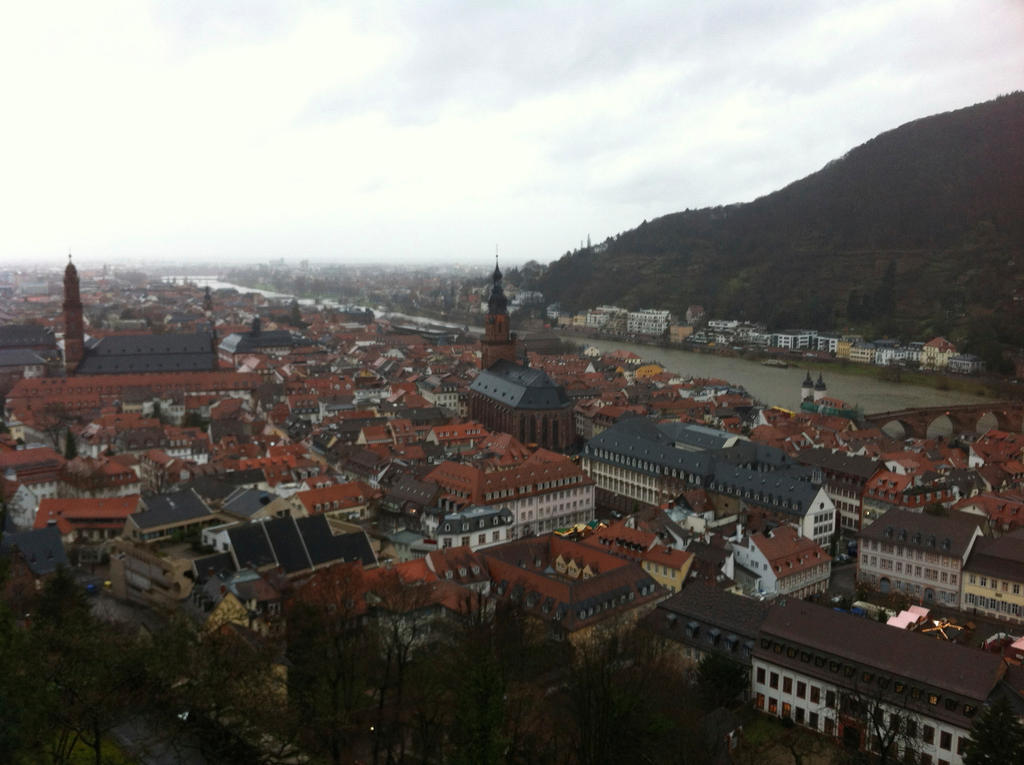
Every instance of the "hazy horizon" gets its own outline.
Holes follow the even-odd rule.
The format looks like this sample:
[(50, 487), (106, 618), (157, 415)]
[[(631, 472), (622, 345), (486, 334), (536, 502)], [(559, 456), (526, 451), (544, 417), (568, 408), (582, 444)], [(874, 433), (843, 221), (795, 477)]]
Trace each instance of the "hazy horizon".
[(171, 262), (230, 266), (271, 261), (426, 266), (430, 263), (487, 264), (499, 245), (502, 263), (549, 262), (589, 238), (595, 243), (648, 219), (685, 209), (751, 201), (806, 176), (859, 144), (914, 119), (972, 105), (1024, 87), (1024, 4), (1012, 0), (853, 2), (840, 6), (821, 0), (770, 6), (752, 0), (711, 4), (579, 2), (552, 4), (379, 3), (356, 5), (276, 0), (216, 3), (115, 1), (97, 4), (23, 4), (3, 10), (0, 59), (7, 76), (7, 119), (0, 129), (5, 152), (0, 267), (18, 263), (62, 267), (69, 249), (81, 265)]

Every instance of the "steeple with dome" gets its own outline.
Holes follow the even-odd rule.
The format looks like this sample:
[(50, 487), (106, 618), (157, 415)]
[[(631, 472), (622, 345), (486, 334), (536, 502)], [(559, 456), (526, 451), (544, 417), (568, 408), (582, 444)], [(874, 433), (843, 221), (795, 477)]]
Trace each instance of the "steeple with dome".
[(507, 314), (507, 310), (508, 300), (504, 293), (501, 281), (503, 277), (496, 258), (496, 262), (494, 271), (492, 275), (492, 287), (488, 302), (488, 314), (491, 315)]
[(814, 384), (809, 371), (808, 371), (801, 385), (800, 394), (801, 401), (806, 401), (812, 399)]
[(516, 335), (510, 332), (510, 325), (508, 311), (508, 301), (502, 286), (502, 275), (496, 257), (495, 268), (492, 275), (492, 286), (488, 302), (488, 311), (485, 322), (485, 334), (481, 342), (481, 369), (487, 369), (500, 359), (516, 363)]
[(818, 378), (814, 386), (814, 400), (817, 401), (825, 397), (827, 391), (827, 387), (820, 372)]

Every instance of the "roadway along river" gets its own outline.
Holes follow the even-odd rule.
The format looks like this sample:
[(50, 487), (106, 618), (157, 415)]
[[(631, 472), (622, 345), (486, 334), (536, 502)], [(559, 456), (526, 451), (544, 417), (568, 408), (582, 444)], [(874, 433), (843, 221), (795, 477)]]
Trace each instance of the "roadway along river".
[[(570, 335), (560, 335), (566, 339), (594, 346), (603, 351), (622, 349), (631, 351), (646, 360), (657, 361), (671, 371), (688, 376), (723, 379), (741, 386), (762, 402), (792, 409), (799, 408), (800, 386), (808, 370), (816, 380), (819, 370), (809, 360), (807, 368), (790, 367), (785, 369), (766, 367), (759, 362), (707, 353), (697, 353), (607, 339), (591, 340)], [(978, 403), (992, 399), (956, 391), (942, 391), (934, 388), (884, 381), (859, 375), (843, 375), (836, 366), (826, 365), (821, 369), (828, 389), (827, 395), (861, 406), (865, 413), (870, 413), (920, 407)]]
[[(793, 367), (782, 369), (762, 366), (759, 362), (707, 353), (696, 353), (613, 340), (598, 339), (590, 340), (574, 335), (563, 334), (564, 338), (580, 344), (593, 345), (604, 351), (619, 349), (632, 351), (644, 359), (657, 361), (670, 370), (688, 376), (723, 379), (742, 386), (763, 403), (797, 409), (800, 403), (800, 386), (808, 369), (816, 380), (818, 370), (812, 363), (805, 369)], [(823, 371), (828, 389), (828, 395), (862, 407), (864, 413), (870, 413), (920, 407), (977, 403), (992, 399), (987, 397), (955, 391), (941, 391), (934, 388), (883, 381), (859, 375), (843, 375), (836, 367), (826, 366)], [(243, 292), (258, 292), (270, 298), (290, 298), (290, 295), (241, 286), (206, 276), (165, 277), (179, 282), (191, 281), (201, 286), (209, 285), (212, 289), (233, 288)], [(441, 323), (429, 318), (392, 314), (407, 319), (429, 323)], [(335, 301), (323, 300), (323, 305), (333, 305)], [(305, 299), (299, 302), (311, 305), (314, 301)], [(472, 326), (471, 331), (479, 332), (480, 328)]]

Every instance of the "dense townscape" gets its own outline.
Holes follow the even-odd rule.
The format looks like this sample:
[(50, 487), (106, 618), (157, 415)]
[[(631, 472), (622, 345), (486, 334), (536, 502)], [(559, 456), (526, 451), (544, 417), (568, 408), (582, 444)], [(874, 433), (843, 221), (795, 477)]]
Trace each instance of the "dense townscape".
[(800, 412), (772, 407), (726, 381), (687, 378), (635, 355), (516, 338), (499, 267), (491, 275), (482, 337), (377, 319), (374, 314), (160, 281), (131, 284), (113, 272), (84, 272), (69, 262), (58, 290), (23, 289), (32, 276), (11, 273), (0, 336), (5, 428), (0, 440), (4, 578), (0, 694), (8, 721), (2, 744), (17, 762), (73, 762), (86, 750), (95, 758), (191, 752), (212, 762), (612, 762), (714, 762), (840, 756), (946, 764), (977, 761), (989, 747), (1016, 746), (1024, 704), (1024, 406), (998, 403), (945, 439), (903, 428), (899, 438), (829, 396), (824, 378), (804, 380)]

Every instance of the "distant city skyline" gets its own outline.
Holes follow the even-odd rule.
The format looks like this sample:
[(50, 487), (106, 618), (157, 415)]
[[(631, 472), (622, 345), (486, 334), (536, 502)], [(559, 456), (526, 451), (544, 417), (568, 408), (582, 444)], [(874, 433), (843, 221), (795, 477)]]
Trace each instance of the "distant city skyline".
[(278, 1), (157, 3), (125, 0), (96, 3), (18, 4), (0, 11), (0, 64), (5, 72), (5, 119), (0, 127), (5, 181), (0, 185), (0, 267), (16, 263), (63, 267), (69, 249), (81, 265), (174, 262), (234, 266), (271, 260), (394, 264), (488, 263), (498, 243), (503, 265), (552, 260), (589, 239), (596, 243), (651, 218), (686, 209), (749, 201), (798, 180), (874, 136), (913, 119), (978, 103), (1024, 87), (1024, 6), (1016, 0), (762, 3), (750, 0), (709, 4), (671, 2), (511, 4), (446, 2), (347, 4)]

